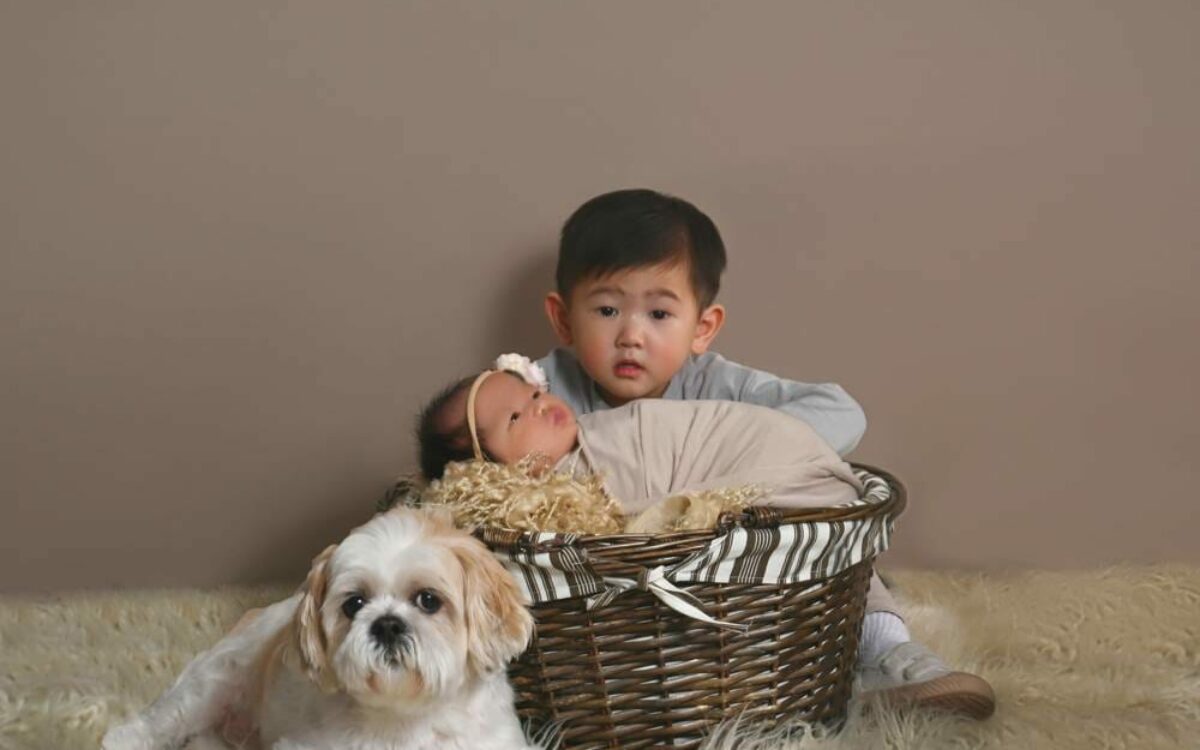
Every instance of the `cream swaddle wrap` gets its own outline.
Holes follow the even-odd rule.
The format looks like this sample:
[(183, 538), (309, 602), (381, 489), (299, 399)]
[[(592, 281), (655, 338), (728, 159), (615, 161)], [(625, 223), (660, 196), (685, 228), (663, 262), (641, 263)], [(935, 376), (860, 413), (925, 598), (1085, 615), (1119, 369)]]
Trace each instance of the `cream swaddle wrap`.
[(618, 499), (625, 515), (634, 516), (671, 497), (720, 489), (753, 486), (763, 489), (754, 503), (781, 508), (818, 507), (840, 505), (856, 501), (862, 488), (850, 467), (807, 424), (784, 413), (764, 407), (739, 402), (644, 399), (617, 408), (578, 416), (579, 446), (556, 464), (556, 469), (580, 476), (591, 473), (599, 474), (612, 497)]

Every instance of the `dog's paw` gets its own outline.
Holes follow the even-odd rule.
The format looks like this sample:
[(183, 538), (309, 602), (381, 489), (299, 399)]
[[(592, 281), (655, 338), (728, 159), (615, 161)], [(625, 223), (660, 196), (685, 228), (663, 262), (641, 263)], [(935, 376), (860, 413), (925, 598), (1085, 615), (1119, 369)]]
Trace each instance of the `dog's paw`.
[(156, 743), (149, 728), (144, 721), (139, 718), (135, 718), (126, 723), (109, 729), (102, 739), (101, 746), (102, 750), (166, 750), (166, 746)]

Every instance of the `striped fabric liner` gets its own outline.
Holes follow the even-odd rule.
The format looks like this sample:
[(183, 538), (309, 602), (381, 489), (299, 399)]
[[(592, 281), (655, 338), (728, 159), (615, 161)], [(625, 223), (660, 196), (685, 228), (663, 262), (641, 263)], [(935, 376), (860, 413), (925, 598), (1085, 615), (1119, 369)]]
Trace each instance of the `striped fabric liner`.
[[(794, 584), (827, 578), (887, 549), (892, 529), (892, 518), (876, 515), (862, 520), (795, 523), (764, 529), (734, 528), (711, 541), (708, 547), (665, 570), (665, 580), (678, 583)], [(575, 547), (576, 534), (527, 533), (512, 550), (494, 552), (535, 604), (587, 596), (594, 606), (601, 606), (635, 585), (615, 585), (596, 574), (588, 563), (586, 551)], [(865, 490), (856, 504), (886, 503), (891, 494), (886, 480), (862, 470), (855, 471)]]
[(522, 544), (509, 551), (492, 550), (496, 556), (509, 571), (533, 604), (585, 596), (589, 597), (604, 591), (608, 586), (592, 569), (586, 560), (586, 551), (573, 546), (577, 535), (548, 533), (529, 533), (522, 536)]

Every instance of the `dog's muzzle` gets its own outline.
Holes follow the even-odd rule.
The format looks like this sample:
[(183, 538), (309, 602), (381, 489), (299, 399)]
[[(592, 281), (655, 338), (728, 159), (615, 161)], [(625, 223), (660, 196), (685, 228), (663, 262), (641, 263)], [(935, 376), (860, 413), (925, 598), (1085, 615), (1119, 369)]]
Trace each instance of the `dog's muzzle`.
[(394, 615), (385, 615), (378, 618), (372, 623), (369, 631), (372, 638), (387, 652), (391, 653), (397, 650), (409, 631), (407, 624), (401, 619)]

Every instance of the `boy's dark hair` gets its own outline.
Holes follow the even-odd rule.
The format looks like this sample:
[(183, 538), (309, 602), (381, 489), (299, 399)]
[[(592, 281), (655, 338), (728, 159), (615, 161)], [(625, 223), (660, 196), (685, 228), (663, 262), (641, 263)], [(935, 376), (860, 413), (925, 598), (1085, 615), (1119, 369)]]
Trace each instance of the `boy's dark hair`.
[[(444, 388), (423, 407), (417, 419), (416, 434), (418, 445), (420, 470), (427, 481), (441, 478), (448, 462), (467, 460), (474, 457), (469, 431), (465, 418), (465, 397), (476, 376), (472, 375), (461, 379)], [(447, 410), (461, 401), (464, 414), (463, 419), (454, 419)]]
[(576, 285), (586, 278), (601, 276), (625, 269), (651, 266), (686, 259), (690, 271), (691, 285), (702, 310), (711, 305), (719, 290), (720, 278), (726, 266), (726, 253), (719, 231), (710, 218), (692, 204), (682, 199), (647, 189), (626, 189), (603, 194), (587, 201), (568, 218), (562, 229), (556, 275), (557, 291), (566, 301)]

